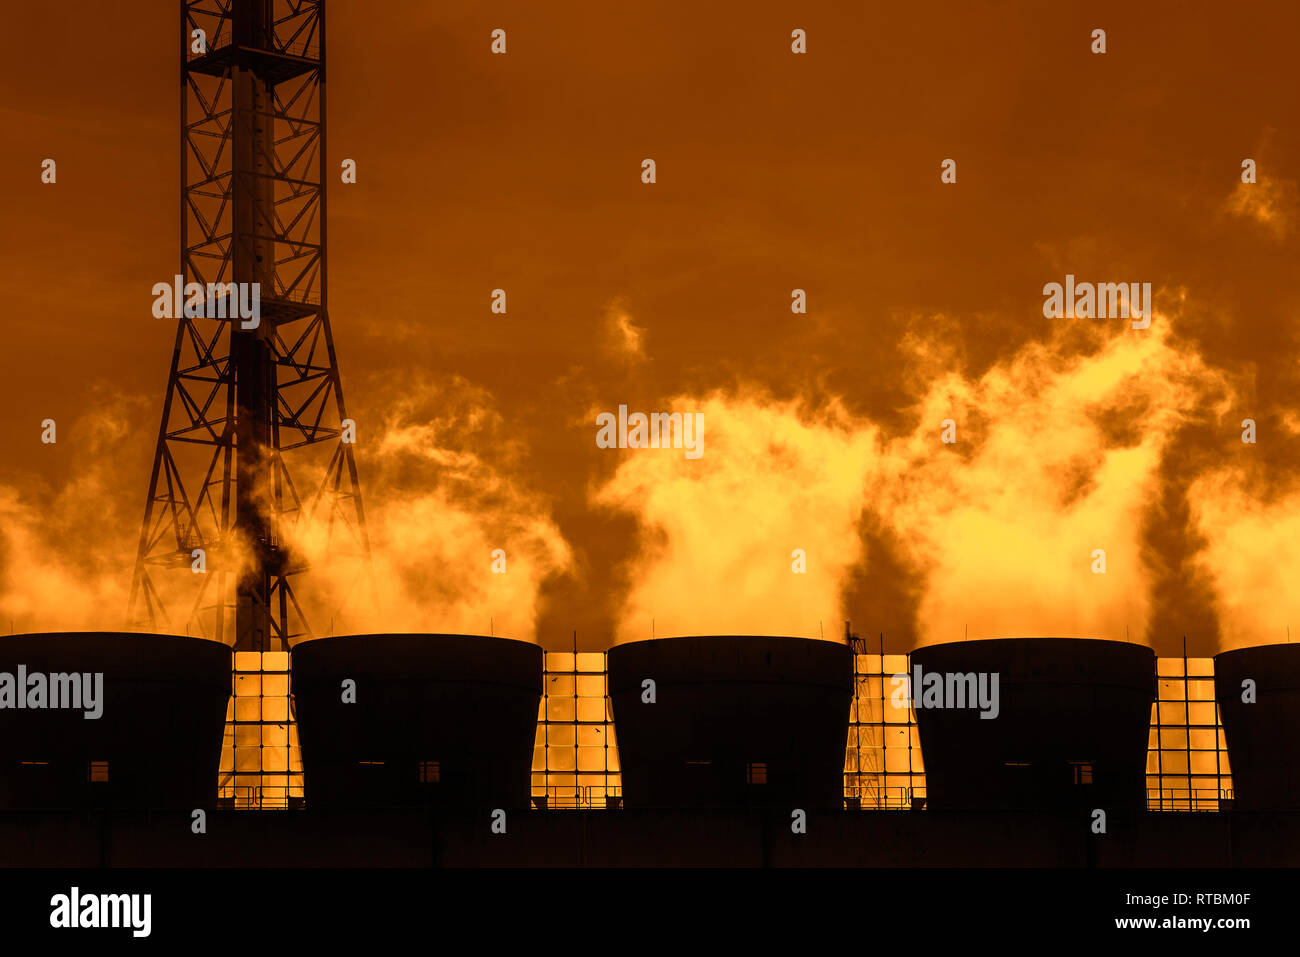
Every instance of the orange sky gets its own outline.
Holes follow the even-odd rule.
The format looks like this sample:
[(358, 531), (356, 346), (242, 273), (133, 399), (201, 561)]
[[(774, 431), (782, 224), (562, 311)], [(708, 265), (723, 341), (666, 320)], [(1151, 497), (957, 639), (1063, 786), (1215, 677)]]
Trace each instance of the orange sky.
[[(463, 565), (504, 535), (527, 578), (465, 612), (471, 620), (501, 603), (496, 633), (534, 633), (548, 646), (602, 648), (618, 636), (709, 631), (839, 632), (842, 617), (901, 652), (917, 641), (1039, 628), (1148, 638), (1161, 651), (1211, 652), (1218, 641), (1283, 640), (1300, 563), (1290, 532), (1300, 418), (1295, 281), (1300, 223), (1300, 91), (1293, 62), (1300, 10), (1294, 3), (1003, 4), (447, 2), (378, 4), (332, 0), (329, 6), (329, 165), (356, 159), (357, 185), (329, 184), (330, 310), (350, 411), (361, 425), (358, 461), (368, 509), (399, 549), (408, 506), (454, 517), (435, 561)], [(14, 583), (37, 551), (63, 569), (44, 584), (128, 579), (173, 338), (169, 322), (152, 318), (150, 286), (175, 274), (179, 253), (176, 4), (141, 0), (114, 17), (81, 0), (7, 10), (0, 69), (0, 281), (7, 309), (0, 363), (0, 515), (11, 521), (0, 548), (5, 608), (20, 631), (41, 627), (47, 609)], [(1152, 281), (1159, 328), (1143, 341), (1121, 321), (1043, 319), (1041, 286), (1070, 272), (1087, 281)], [(594, 414), (622, 405), (642, 411), (705, 410), (705, 457), (597, 449)], [(401, 447), (378, 443), (424, 428), (434, 467), (399, 494)], [(1104, 589), (1087, 568), (1093, 539), (1111, 559)], [(959, 445), (938, 445), (939, 418), (959, 420)], [(1238, 192), (1242, 158), (1259, 162), (1259, 184)], [(788, 573), (795, 547), (810, 549), (810, 575)], [(117, 598), (109, 583), (80, 601), (92, 610)], [(507, 29), (508, 55), (489, 55), (489, 32)], [(808, 290), (809, 315), (790, 314), (790, 290)], [(490, 314), (489, 291), (507, 289), (508, 315)], [(1240, 420), (1258, 419), (1258, 445), (1240, 443)], [(58, 184), (40, 184), (42, 158), (58, 160)], [(1106, 28), (1109, 52), (1091, 55), (1089, 32)], [(58, 421), (59, 443), (41, 445), (39, 422)], [(807, 30), (809, 53), (790, 54), (792, 28)], [(958, 183), (940, 184), (939, 163), (956, 158)], [(640, 183), (642, 158), (657, 160), (658, 183)], [(1028, 591), (1054, 611), (1017, 605)]]

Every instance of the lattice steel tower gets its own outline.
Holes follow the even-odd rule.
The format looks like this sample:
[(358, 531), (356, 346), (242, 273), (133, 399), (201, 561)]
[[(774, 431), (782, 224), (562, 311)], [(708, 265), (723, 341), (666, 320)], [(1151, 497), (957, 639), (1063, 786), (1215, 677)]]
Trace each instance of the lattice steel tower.
[[(176, 336), (130, 596), (130, 628), (203, 635), (233, 646), (237, 653), (218, 796), (237, 807), (285, 807), (302, 797), (301, 763), (288, 695), (288, 648), (298, 639), (324, 632), (337, 615), (359, 611), (357, 588), (369, 582), (369, 548), (349, 428), (327, 308), (324, 0), (181, 0), (181, 281), (204, 287), (197, 301), (175, 304)], [(256, 283), (261, 293), (257, 322), (240, 316), (241, 295)]]
[[(259, 283), (261, 322), (207, 318), (214, 313), (237, 314), (234, 297), (224, 289), (205, 301), (202, 316), (180, 316), (133, 580), (130, 617), (134, 627), (205, 634), (247, 651), (281, 651), (312, 630), (308, 609), (325, 616), (348, 600), (334, 585), (307, 601), (302, 575), (311, 560), (367, 558), (369, 550), (352, 446), (342, 432), (347, 419), (327, 310), (326, 255), (324, 0), (183, 0), (182, 7), (181, 116), (181, 272), (184, 283)], [(203, 549), (207, 572), (195, 573), (196, 549)]]
[[(356, 430), (347, 417), (330, 328), (325, 276), (325, 0), (181, 0), (181, 272), (175, 285), (204, 287), (195, 302), (174, 303), (177, 329), (131, 589), (130, 627), (217, 638), (236, 650), (217, 793), (222, 805), (242, 807), (287, 807), (303, 800), (302, 762), (289, 697), (289, 647), (355, 608), (356, 586), (369, 582), (369, 546), (351, 442)], [(261, 309), (255, 320), (239, 315), (252, 287), (257, 282)]]

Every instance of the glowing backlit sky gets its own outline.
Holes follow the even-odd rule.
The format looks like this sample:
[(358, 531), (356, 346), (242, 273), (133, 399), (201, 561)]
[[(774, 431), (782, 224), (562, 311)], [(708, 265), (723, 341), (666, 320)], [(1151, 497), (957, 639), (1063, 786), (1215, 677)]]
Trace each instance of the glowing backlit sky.
[[(841, 4), (832, 2), (329, 2), (329, 166), (356, 159), (358, 184), (329, 186), (330, 309), (350, 410), (360, 423), (359, 466), (374, 524), (395, 548), (411, 518), (468, 546), (439, 554), (451, 580), (488, 571), (487, 549), (505, 535), (523, 583), (427, 630), (456, 630), (496, 612), (497, 630), (594, 649), (639, 634), (742, 630), (835, 635), (843, 617), (900, 651), (920, 640), (1039, 630), (1147, 638), (1161, 651), (1284, 638), (1299, 563), (1291, 483), (1300, 454), (1299, 273), (1300, 94), (1293, 49), (1300, 16), (1296, 3)], [(175, 274), (179, 255), (177, 10), (170, 0), (132, 3), (108, 16), (101, 4), (68, 0), (7, 10), (0, 59), (0, 281), (7, 313), (0, 362), (0, 565), (5, 609), (21, 631), (52, 623), (23, 574), (50, 565), (44, 587), (95, 583), (72, 607), (110, 606), (128, 581), (173, 336), (150, 312), (152, 284)], [(1041, 286), (1070, 272), (1087, 281), (1152, 281), (1159, 328), (1142, 340), (1121, 321), (1043, 319)], [(597, 449), (594, 415), (622, 404), (634, 410), (705, 410), (704, 459)], [(403, 500), (379, 453), (381, 435), (439, 466)], [(1109, 549), (1105, 586), (1088, 569), (1090, 547)], [(959, 420), (959, 445), (938, 445), (939, 419)], [(790, 550), (809, 550), (810, 574), (790, 575)], [(1244, 157), (1258, 161), (1259, 184), (1238, 188)], [(790, 314), (790, 290), (808, 290), (809, 315)], [(508, 55), (489, 55), (490, 31), (507, 30)], [(1239, 442), (1244, 416), (1258, 419), (1259, 444)], [(42, 446), (39, 422), (59, 421), (59, 443)], [(508, 290), (508, 315), (488, 311), (494, 287)], [(40, 184), (42, 158), (58, 160), (58, 184)], [(793, 28), (807, 30), (808, 54), (789, 52)], [(957, 159), (957, 184), (939, 182), (945, 157)], [(658, 162), (657, 184), (640, 183), (644, 157)], [(1095, 27), (1107, 30), (1108, 53), (1089, 52)]]

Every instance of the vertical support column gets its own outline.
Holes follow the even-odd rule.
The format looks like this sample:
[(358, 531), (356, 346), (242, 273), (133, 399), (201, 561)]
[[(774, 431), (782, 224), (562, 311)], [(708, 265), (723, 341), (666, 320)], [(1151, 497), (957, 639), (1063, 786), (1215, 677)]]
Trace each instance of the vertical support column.
[[(273, 323), (265, 320), (252, 329), (244, 329), (241, 322), (231, 321), (231, 361), (236, 377), (236, 435), (235, 532), (251, 551), (250, 562), (236, 583), (236, 650), (265, 652), (288, 650), (280, 636), (285, 630), (283, 621), (272, 622), (271, 588), (281, 572), (274, 516), (277, 511), (267, 500), (279, 495), (275, 475), (273, 423), (277, 390), (275, 357), (269, 343)], [(270, 0), (232, 0), (234, 50), (232, 148), (233, 274), (236, 284), (259, 284), (262, 295), (271, 296), (275, 289), (275, 271), (273, 190), (275, 149), (272, 92), (254, 50), (271, 50), (274, 42)]]

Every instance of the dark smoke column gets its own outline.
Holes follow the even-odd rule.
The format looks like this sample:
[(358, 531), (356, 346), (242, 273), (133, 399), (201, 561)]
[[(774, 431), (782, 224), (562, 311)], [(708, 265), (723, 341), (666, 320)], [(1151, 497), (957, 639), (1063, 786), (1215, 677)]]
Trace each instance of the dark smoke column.
[[(368, 560), (369, 546), (327, 307), (324, 3), (281, 0), (183, 0), (181, 7), (181, 271), (184, 283), (223, 287), (207, 297), (201, 315), (177, 315), (174, 349), (140, 541), (129, 615), (131, 628), (208, 635), (241, 651), (284, 652), (298, 639), (323, 633), (344, 597), (313, 586), (304, 559), (288, 550), (293, 531), (317, 527), (330, 563)], [(253, 283), (260, 291), (260, 315), (245, 315)]]

